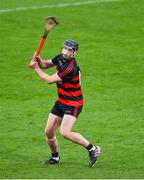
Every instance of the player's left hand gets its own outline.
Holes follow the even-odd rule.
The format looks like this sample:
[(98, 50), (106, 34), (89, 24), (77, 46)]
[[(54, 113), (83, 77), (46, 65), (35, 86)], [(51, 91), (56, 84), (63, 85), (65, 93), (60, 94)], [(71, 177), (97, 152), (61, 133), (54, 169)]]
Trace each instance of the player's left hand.
[(28, 68), (34, 69), (38, 67), (39, 67), (37, 57), (35, 52), (30, 63), (28, 66), (30, 67)]
[(39, 67), (38, 64), (38, 62), (37, 61), (33, 61), (29, 66), (31, 69), (35, 69)]
[(39, 67), (38, 62), (36, 58), (35, 54), (34, 54), (31, 61), (29, 65), (29, 68), (34, 69), (38, 68)]

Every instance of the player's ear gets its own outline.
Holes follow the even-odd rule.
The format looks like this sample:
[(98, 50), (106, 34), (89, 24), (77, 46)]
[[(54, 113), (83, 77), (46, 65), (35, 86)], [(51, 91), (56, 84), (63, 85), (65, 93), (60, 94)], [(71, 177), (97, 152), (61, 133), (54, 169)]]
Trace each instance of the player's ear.
[(74, 51), (73, 55), (74, 54), (75, 57), (77, 51)]

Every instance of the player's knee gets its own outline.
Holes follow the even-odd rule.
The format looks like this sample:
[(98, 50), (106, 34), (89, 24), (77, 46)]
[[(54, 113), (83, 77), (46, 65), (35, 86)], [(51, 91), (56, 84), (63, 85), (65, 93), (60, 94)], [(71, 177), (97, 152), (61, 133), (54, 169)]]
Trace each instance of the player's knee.
[(68, 138), (69, 138), (69, 136), (70, 132), (68, 130), (64, 129), (60, 129), (60, 133), (63, 137)]
[(45, 129), (45, 135), (46, 135), (48, 139), (50, 139), (54, 137), (54, 132), (53, 131), (49, 129)]

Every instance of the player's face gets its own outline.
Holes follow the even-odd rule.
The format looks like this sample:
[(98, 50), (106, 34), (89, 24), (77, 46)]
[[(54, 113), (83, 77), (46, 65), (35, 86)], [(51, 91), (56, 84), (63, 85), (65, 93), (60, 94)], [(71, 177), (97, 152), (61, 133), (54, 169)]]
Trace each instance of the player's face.
[(61, 52), (63, 57), (66, 59), (68, 59), (68, 60), (72, 58), (73, 56), (74, 58), (75, 53), (73, 49), (70, 47), (64, 45)]

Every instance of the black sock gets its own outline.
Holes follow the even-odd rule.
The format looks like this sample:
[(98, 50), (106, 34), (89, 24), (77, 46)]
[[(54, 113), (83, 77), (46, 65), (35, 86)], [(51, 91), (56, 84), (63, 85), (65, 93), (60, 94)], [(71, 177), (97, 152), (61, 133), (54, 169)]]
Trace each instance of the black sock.
[(91, 145), (90, 143), (86, 148), (88, 151), (93, 147), (92, 143)]
[(52, 157), (59, 157), (58, 151), (57, 153), (52, 153)]

